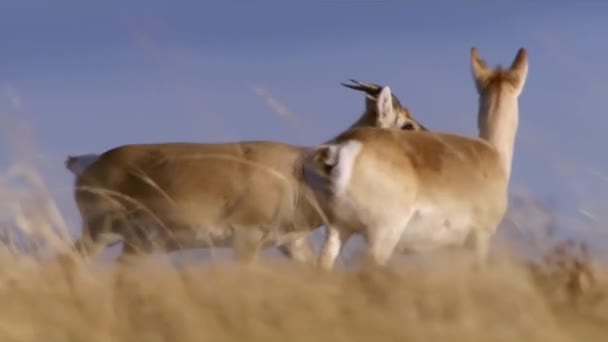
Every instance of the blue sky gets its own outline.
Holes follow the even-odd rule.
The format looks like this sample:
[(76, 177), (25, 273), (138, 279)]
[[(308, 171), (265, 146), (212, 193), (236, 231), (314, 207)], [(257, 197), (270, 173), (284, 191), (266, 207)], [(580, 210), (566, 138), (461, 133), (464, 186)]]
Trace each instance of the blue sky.
[[(469, 48), (476, 45), (489, 64), (509, 64), (520, 46), (528, 49), (530, 64), (528, 80), (520, 101), (520, 128), (515, 152), (513, 186), (525, 186), (541, 196), (558, 196), (568, 204), (574, 198), (569, 186), (575, 182), (589, 199), (603, 194), (606, 182), (583, 168), (591, 168), (602, 173), (608, 169), (606, 153), (608, 119), (604, 103), (608, 88), (607, 45), (602, 43), (608, 31), (608, 2), (561, 1), (469, 2), (427, 1), (259, 1), (241, 2), (207, 1), (86, 1), (37, 2), (5, 1), (0, 3), (0, 125), (3, 141), (0, 147), (0, 164), (4, 169), (12, 160), (11, 151), (24, 149), (27, 134), (16, 126), (15, 120), (29, 125), (36, 140), (36, 158), (61, 206), (71, 215), (75, 212), (70, 193), (71, 175), (62, 167), (66, 154), (99, 152), (124, 143), (170, 141), (221, 141), (251, 139), (280, 140), (300, 144), (314, 144), (329, 138), (351, 123), (363, 110), (363, 96), (338, 84), (349, 78), (389, 85), (397, 96), (428, 128), (476, 135), (477, 97), (469, 71)], [(296, 125), (282, 118), (255, 89), (263, 89), (297, 116)]]

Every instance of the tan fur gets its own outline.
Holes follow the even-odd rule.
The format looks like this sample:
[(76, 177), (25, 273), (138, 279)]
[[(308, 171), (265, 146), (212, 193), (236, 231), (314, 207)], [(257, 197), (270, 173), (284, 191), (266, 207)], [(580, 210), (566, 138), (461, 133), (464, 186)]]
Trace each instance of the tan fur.
[(518, 122), (517, 99), (523, 88), (527, 74), (527, 57), (524, 49), (520, 49), (510, 69), (489, 69), (473, 47), (471, 54), (473, 73), (480, 97), (479, 119), (480, 137), (471, 137), (439, 132), (404, 132), (370, 128), (355, 128), (341, 134), (331, 141), (322, 145), (313, 153), (307, 177), (328, 217), (328, 232), (320, 260), (321, 268), (330, 269), (343, 246), (352, 235), (360, 232), (368, 242), (370, 255), (376, 263), (385, 264), (394, 251), (407, 252), (430, 250), (441, 247), (468, 246), (475, 250), (479, 263), (485, 260), (489, 241), (503, 217), (507, 207), (507, 195), (513, 148)]
[[(134, 253), (146, 253), (158, 249), (166, 251), (217, 246), (234, 247), (238, 259), (251, 261), (261, 247), (278, 245), (284, 254), (298, 261), (307, 261), (314, 257), (306, 237), (324, 222), (315, 207), (311, 191), (302, 180), (302, 163), (310, 148), (269, 141), (248, 141), (227, 143), (175, 143), (124, 145), (105, 152), (77, 177), (75, 198), (83, 220), (83, 236), (74, 247), (88, 255), (94, 255), (107, 245), (124, 241), (123, 257)], [(366, 110), (355, 125), (379, 125), (383, 123), (375, 107), (371, 107), (368, 98)], [(404, 107), (394, 107), (398, 120), (391, 120), (399, 129), (404, 122), (412, 122), (416, 129), (423, 129)], [(65, 165), (73, 165), (73, 159)]]

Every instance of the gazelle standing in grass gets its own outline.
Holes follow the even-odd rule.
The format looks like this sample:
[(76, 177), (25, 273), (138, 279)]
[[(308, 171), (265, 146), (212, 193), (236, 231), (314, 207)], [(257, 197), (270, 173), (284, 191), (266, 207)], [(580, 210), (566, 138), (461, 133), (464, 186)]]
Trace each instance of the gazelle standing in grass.
[[(490, 240), (507, 210), (508, 187), (519, 114), (518, 99), (524, 87), (528, 69), (527, 52), (520, 48), (509, 69), (491, 68), (480, 57), (476, 48), (471, 48), (472, 73), (479, 98), (478, 124), (479, 138), (429, 131), (405, 132), (368, 128), (356, 128), (343, 133), (317, 148), (305, 169), (306, 176), (328, 218), (327, 233), (319, 261), (322, 268), (331, 269), (343, 246), (353, 234), (361, 233), (368, 244), (368, 255), (376, 264), (384, 265), (396, 251), (404, 253), (428, 251), (442, 247), (468, 246), (476, 253), (476, 262), (485, 263)], [(386, 86), (379, 98), (390, 98), (390, 89)], [(380, 103), (381, 110), (391, 110), (387, 101), (384, 108)]]
[[(82, 237), (73, 247), (91, 257), (110, 245), (124, 241), (121, 257), (139, 253), (149, 253), (158, 248), (166, 252), (184, 249), (220, 247), (233, 247), (237, 260), (252, 261), (262, 247), (278, 246), (281, 252), (292, 259), (303, 262), (312, 261), (314, 256), (307, 239), (310, 233), (323, 224), (322, 216), (315, 204), (313, 195), (303, 180), (303, 160), (311, 148), (270, 141), (245, 141), (226, 143), (171, 143), (124, 145), (96, 155), (69, 156), (65, 166), (76, 175), (75, 199), (83, 221)], [(345, 86), (366, 92), (366, 111), (351, 127), (369, 126), (410, 130), (425, 130), (391, 93), (381, 92), (382, 86), (355, 82)], [(395, 104), (378, 108), (376, 103), (388, 103)]]

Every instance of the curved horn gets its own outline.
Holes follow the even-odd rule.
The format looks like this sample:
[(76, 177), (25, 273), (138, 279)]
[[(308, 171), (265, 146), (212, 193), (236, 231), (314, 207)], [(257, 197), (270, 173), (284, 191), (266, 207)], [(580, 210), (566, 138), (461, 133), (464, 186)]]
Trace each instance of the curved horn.
[(375, 98), (380, 92), (382, 90), (383, 86), (377, 84), (371, 83), (364, 83), (353, 79), (348, 80), (354, 84), (349, 84), (341, 82), (340, 84), (348, 88), (360, 91), (362, 91), (371, 96)]
[[(365, 92), (367, 94), (366, 104), (368, 106), (375, 106), (375, 104), (369, 103), (367, 101), (372, 101), (376, 101), (378, 96), (384, 87), (384, 86), (378, 84), (372, 83), (365, 83), (352, 79), (348, 80), (354, 84), (349, 84), (341, 82), (340, 84), (348, 88), (356, 90)], [(398, 108), (407, 112), (409, 116), (413, 118), (406, 107), (403, 106), (398, 98), (395, 94), (391, 94), (394, 108)], [(422, 130), (428, 130), (428, 129), (416, 121)]]

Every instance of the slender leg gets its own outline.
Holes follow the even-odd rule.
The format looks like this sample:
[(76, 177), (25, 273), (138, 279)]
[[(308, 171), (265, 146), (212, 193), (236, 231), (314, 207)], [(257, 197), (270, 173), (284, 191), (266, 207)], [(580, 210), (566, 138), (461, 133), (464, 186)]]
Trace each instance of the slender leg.
[(109, 233), (105, 233), (110, 230), (112, 223), (110, 218), (109, 218), (103, 216), (96, 219), (85, 221), (82, 228), (81, 238), (75, 242), (72, 248), (78, 254), (84, 258), (90, 258), (95, 256), (104, 250), (109, 245), (116, 242), (116, 237)]
[(474, 266), (479, 269), (484, 269), (487, 263), (488, 259), (490, 240), (492, 236), (491, 231), (477, 228), (473, 230), (467, 239), (465, 245), (468, 249), (472, 251), (474, 259)]
[(120, 301), (123, 292), (121, 290), (129, 286), (130, 282), (129, 281), (130, 277), (129, 274), (133, 269), (134, 262), (135, 257), (142, 254), (142, 250), (131, 240), (127, 238), (123, 241), (123, 245), (121, 253), (116, 260), (116, 267), (113, 267), (114, 277), (114, 284), (117, 294), (114, 300)]
[(237, 261), (241, 263), (250, 264), (256, 261), (262, 244), (263, 236), (262, 232), (255, 230), (245, 231), (235, 231), (234, 242), (234, 253)]
[(57, 262), (65, 271), (66, 280), (73, 291), (77, 291), (75, 285), (74, 273), (73, 270), (78, 267), (77, 259), (87, 259), (95, 256), (101, 252), (111, 241), (108, 239), (104, 239), (103, 229), (105, 229), (107, 223), (112, 224), (108, 220), (102, 217), (96, 220), (85, 221), (82, 228), (81, 238), (76, 241), (72, 246), (72, 253), (63, 253), (57, 256)]
[(312, 262), (315, 255), (312, 249), (308, 240), (307, 241), (308, 234), (302, 234), (289, 240), (285, 244), (278, 246), (279, 251), (285, 256), (290, 259), (294, 260), (301, 263), (308, 263)]
[(135, 244), (128, 240), (124, 240), (122, 249), (121, 253), (117, 258), (117, 262), (120, 264), (126, 264), (132, 261), (134, 257), (136, 257), (142, 254), (141, 250), (137, 248)]
[(380, 266), (386, 265), (394, 253), (402, 235), (412, 217), (412, 213), (410, 211), (401, 222), (380, 224), (375, 227), (374, 230), (368, 230), (368, 234), (367, 234), (369, 246), (368, 260)]
[(385, 228), (377, 232), (370, 237), (369, 242), (368, 260), (377, 265), (382, 266), (386, 265), (387, 263), (393, 255), (399, 240), (402, 230), (395, 227), (388, 228)]
[(334, 267), (335, 261), (350, 237), (351, 237), (352, 233), (334, 225), (326, 225), (326, 238), (319, 257), (319, 265), (322, 270), (329, 271)]

